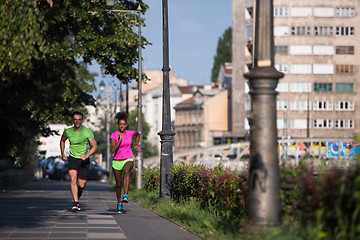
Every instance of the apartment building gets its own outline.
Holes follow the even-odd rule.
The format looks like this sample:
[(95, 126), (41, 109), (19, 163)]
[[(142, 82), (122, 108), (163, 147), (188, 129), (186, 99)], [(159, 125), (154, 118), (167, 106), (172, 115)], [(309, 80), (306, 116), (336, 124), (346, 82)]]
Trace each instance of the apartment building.
[[(356, 111), (360, 106), (360, 81), (359, 65), (360, 61), (360, 1), (346, 0), (320, 0), (316, 1), (306, 0), (299, 1), (287, 0), (274, 0), (274, 16), (275, 68), (286, 75), (280, 80), (277, 89), (279, 93), (277, 99), (277, 118), (278, 136), (283, 138), (316, 137), (351, 137), (355, 134), (360, 132), (360, 115)], [(254, 10), (254, 0), (233, 0), (233, 25), (232, 100), (232, 125), (238, 133), (243, 133), (249, 130), (248, 118), (251, 108), (251, 102), (248, 94), (249, 88), (243, 74), (252, 67), (252, 53)]]

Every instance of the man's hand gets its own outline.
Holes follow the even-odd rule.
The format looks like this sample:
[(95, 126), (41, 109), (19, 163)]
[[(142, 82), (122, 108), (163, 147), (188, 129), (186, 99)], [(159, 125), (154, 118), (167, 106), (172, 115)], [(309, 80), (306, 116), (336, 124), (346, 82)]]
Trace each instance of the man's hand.
[(65, 161), (67, 160), (67, 156), (66, 155), (62, 155), (62, 160)]
[(86, 160), (87, 158), (85, 154), (82, 154), (81, 157), (82, 160)]

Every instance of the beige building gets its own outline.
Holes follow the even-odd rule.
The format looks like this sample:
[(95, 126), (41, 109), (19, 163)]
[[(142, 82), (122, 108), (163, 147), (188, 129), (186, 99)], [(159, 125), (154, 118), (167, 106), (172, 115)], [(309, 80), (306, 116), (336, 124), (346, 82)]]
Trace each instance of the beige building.
[(228, 91), (219, 89), (198, 89), (191, 98), (185, 100), (175, 106), (176, 116), (175, 118), (174, 129), (176, 133), (174, 143), (175, 151), (191, 148), (200, 147), (208, 147), (214, 145), (216, 140), (228, 135)]
[[(274, 0), (274, 16), (275, 66), (277, 70), (284, 73), (285, 77), (280, 79), (277, 89), (278, 93), (277, 104), (277, 124), (279, 137), (351, 137), (356, 133), (360, 133), (360, 114), (357, 114), (356, 108), (360, 106), (360, 86), (359, 82), (360, 42), (359, 34), (360, 28), (360, 1), (348, 0), (304, 0), (300, 1), (284, 0)], [(242, 75), (251, 68), (251, 57), (253, 36), (254, 0), (233, 0), (233, 33), (232, 120), (232, 132), (245, 133), (249, 128), (247, 119), (251, 106), (247, 81)]]

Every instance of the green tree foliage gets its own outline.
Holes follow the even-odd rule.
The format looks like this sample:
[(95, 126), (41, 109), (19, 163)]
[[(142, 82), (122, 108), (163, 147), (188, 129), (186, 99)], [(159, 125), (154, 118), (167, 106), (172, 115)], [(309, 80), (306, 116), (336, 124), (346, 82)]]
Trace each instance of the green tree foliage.
[(230, 27), (226, 29), (222, 37), (220, 37), (218, 43), (216, 52), (216, 56), (214, 58), (214, 62), (211, 74), (211, 81), (213, 82), (217, 82), (218, 75), (221, 67), (226, 62), (232, 62), (232, 28)]
[[(94, 100), (89, 93), (94, 89), (94, 74), (89, 73), (86, 68), (94, 60), (107, 66), (107, 73), (115, 76), (122, 81), (126, 82), (137, 77), (137, 71), (133, 66), (138, 61), (137, 44), (138, 39), (137, 30), (131, 26), (137, 26), (138, 19), (136, 14), (115, 14), (105, 11), (106, 7), (104, 0), (80, 1), (66, 0), (62, 1), (42, 0), (3, 0), (0, 6), (0, 34), (1, 38), (0, 51), (0, 130), (3, 135), (0, 142), (0, 158), (10, 158), (15, 159), (24, 155), (24, 147), (40, 134), (45, 136), (51, 133), (48, 127), (48, 123), (61, 122), (69, 123), (71, 119), (71, 112), (75, 110), (83, 110), (84, 106), (94, 104)], [(115, 9), (137, 9), (138, 2), (121, 0), (116, 3)], [(143, 13), (147, 10), (147, 5), (140, 1)], [(143, 46), (149, 43), (144, 38), (142, 39)]]

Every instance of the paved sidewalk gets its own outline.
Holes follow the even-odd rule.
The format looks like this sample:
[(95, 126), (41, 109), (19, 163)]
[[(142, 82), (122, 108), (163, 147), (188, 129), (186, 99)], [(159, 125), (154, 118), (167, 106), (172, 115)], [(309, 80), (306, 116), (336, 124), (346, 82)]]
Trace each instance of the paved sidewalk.
[(25, 185), (7, 190), (3, 190), (0, 194), (0, 239), (75, 239), (120, 239), (139, 240), (144, 239), (148, 240), (175, 239), (200, 239), (195, 235), (190, 233), (179, 226), (161, 217), (149, 210), (138, 206), (131, 202), (125, 204), (125, 214), (118, 214), (116, 211), (116, 202), (115, 192), (109, 184), (99, 182), (89, 181), (83, 195), (80, 200), (81, 212), (71, 212), (72, 199), (68, 182), (64, 182), (43, 180), (39, 180)]

